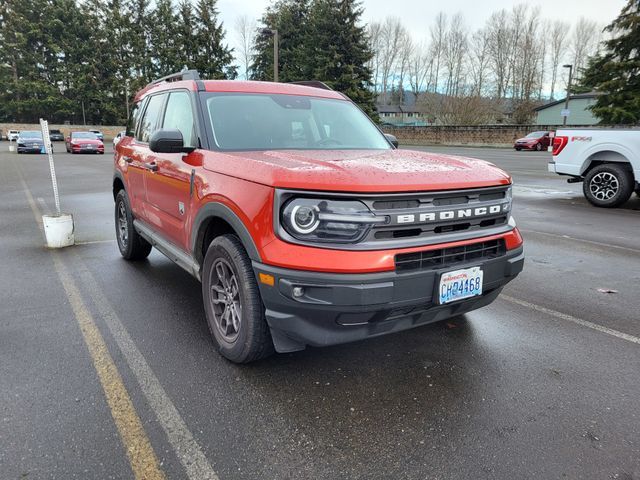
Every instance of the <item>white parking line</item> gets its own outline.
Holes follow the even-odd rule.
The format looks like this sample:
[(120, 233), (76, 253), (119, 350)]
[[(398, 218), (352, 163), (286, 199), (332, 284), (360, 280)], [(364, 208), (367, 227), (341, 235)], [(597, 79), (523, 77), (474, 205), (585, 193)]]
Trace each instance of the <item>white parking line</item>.
[(156, 376), (137, 347), (91, 273), (86, 267), (79, 262), (79, 276), (84, 289), (88, 292), (97, 309), (99, 315), (105, 322), (138, 382), (149, 405), (156, 415), (158, 420), (184, 468), (190, 480), (218, 480), (218, 476), (213, 469), (202, 450)]
[(578, 325), (592, 329), (596, 331), (622, 339), (633, 343), (640, 344), (640, 338), (632, 335), (597, 324), (560, 312), (535, 304), (509, 296), (509, 295), (502, 294), (499, 298), (553, 317), (574, 323)]

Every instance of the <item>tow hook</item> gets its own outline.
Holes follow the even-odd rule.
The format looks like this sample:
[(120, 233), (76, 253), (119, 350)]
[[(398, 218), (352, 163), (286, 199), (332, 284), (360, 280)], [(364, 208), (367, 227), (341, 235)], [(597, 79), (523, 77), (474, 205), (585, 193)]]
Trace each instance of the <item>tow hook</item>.
[(583, 181), (585, 179), (582, 177), (571, 177), (567, 179), (567, 183), (579, 183)]

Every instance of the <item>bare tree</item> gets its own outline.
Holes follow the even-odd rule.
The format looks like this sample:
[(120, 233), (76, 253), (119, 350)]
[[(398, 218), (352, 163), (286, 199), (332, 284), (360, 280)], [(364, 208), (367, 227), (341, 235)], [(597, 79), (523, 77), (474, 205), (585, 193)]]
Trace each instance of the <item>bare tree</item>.
[(513, 33), (511, 28), (507, 11), (503, 9), (492, 14), (487, 22), (486, 29), (487, 29), (488, 41), (490, 64), (493, 71), (496, 94), (497, 99), (506, 98), (508, 87), (511, 81), (511, 73), (513, 46)]
[(489, 71), (489, 37), (486, 29), (482, 29), (475, 32), (472, 36), (470, 41), (469, 56), (469, 67), (471, 86), (471, 95), (480, 96), (484, 94), (487, 87), (487, 78)]
[(408, 70), (408, 79), (411, 90), (416, 97), (422, 92), (429, 89), (432, 80), (433, 60), (430, 49), (426, 47), (424, 43), (415, 44), (409, 59)]
[(588, 20), (584, 17), (580, 17), (577, 22), (572, 32), (571, 45), (571, 52), (574, 76), (577, 80), (581, 75), (581, 71), (586, 65), (589, 56), (593, 54), (597, 50), (600, 35), (599, 34), (598, 24), (594, 21)]
[(445, 46), (445, 41), (447, 26), (447, 17), (443, 12), (439, 12), (436, 17), (435, 21), (430, 30), (431, 40), (432, 57), (434, 62), (433, 81), (433, 91), (438, 92), (438, 86), (441, 70), (442, 59)]
[(380, 79), (381, 61), (382, 54), (381, 50), (382, 38), (382, 24), (379, 22), (371, 22), (367, 28), (367, 33), (371, 50), (373, 54), (368, 65), (373, 74), (374, 91), (377, 95), (379, 91)]
[(447, 71), (446, 90), (446, 95), (457, 96), (460, 94), (463, 81), (463, 68), (468, 42), (468, 35), (462, 14), (458, 13), (452, 17), (449, 27), (445, 37), (445, 47), (443, 55)]
[(235, 24), (235, 31), (239, 47), (238, 49), (239, 59), (244, 72), (244, 78), (249, 80), (250, 74), (250, 70), (251, 60), (254, 53), (253, 48), (257, 25), (256, 20), (245, 14), (237, 17)]
[(387, 96), (389, 81), (393, 81), (394, 71), (402, 43), (407, 36), (406, 31), (399, 18), (395, 17), (387, 17), (382, 25), (380, 33), (380, 47), (379, 45), (380, 59), (381, 77), (383, 100), (386, 103), (388, 99)]
[(550, 42), (550, 54), (551, 74), (550, 97), (553, 101), (554, 96), (558, 71), (566, 53), (567, 45), (566, 39), (571, 25), (560, 20), (556, 20), (551, 25), (549, 30)]

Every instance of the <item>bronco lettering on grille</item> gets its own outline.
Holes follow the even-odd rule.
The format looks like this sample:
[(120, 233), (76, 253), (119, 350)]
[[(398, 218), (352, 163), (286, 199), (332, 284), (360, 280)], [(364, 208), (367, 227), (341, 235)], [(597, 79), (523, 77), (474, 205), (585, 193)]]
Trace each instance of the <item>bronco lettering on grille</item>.
[(494, 205), (472, 208), (468, 208), (435, 212), (427, 212), (416, 214), (404, 214), (396, 215), (396, 223), (400, 224), (423, 223), (461, 219), (478, 217), (490, 215), (498, 214), (509, 209), (509, 204)]

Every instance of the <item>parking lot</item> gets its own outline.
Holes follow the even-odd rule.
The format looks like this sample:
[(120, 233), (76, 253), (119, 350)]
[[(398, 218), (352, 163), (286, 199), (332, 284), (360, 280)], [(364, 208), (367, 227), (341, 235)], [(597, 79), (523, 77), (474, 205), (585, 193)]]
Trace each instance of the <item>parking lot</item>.
[(545, 171), (550, 154), (486, 148), (419, 147), (424, 150), (483, 158), (509, 171), (514, 177), (514, 214), (525, 240), (526, 268), (494, 304), (457, 319), (359, 343), (275, 356), (247, 367), (230, 364), (215, 352), (205, 320), (199, 283), (156, 251), (145, 262), (134, 264), (121, 260), (113, 232), (112, 151), (108, 143), (106, 155), (69, 155), (58, 142), (55, 157), (63, 210), (74, 215), (77, 246), (55, 252), (45, 249), (39, 218), (54, 208), (46, 155), (17, 155), (0, 142), (0, 259), (0, 479), (212, 478), (227, 479), (325, 478), (397, 479), (640, 479), (640, 198), (635, 195), (622, 209), (595, 209), (582, 197), (581, 188)]

